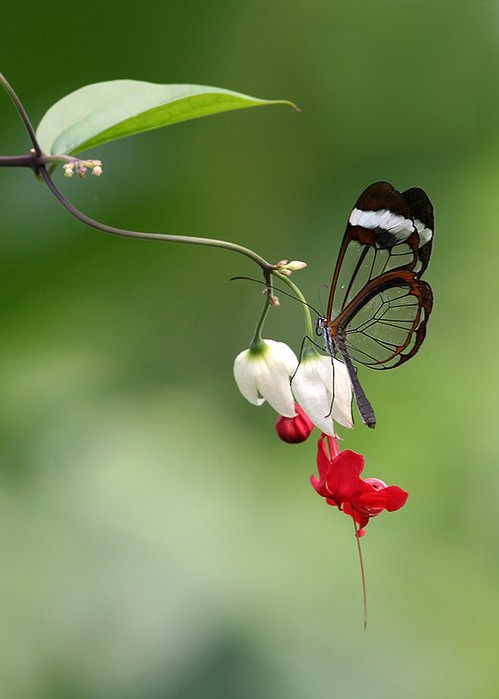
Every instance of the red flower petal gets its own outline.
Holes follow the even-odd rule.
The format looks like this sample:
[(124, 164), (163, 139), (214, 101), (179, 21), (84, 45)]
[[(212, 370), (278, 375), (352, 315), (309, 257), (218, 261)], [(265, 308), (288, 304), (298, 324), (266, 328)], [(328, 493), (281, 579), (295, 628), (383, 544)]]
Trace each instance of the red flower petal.
[(377, 509), (380, 510), (394, 511), (400, 509), (406, 503), (409, 494), (398, 486), (388, 486), (379, 490), (373, 490), (370, 492), (365, 492), (357, 499), (355, 504), (363, 508), (371, 510)]
[(330, 495), (325, 484), (326, 479), (330, 465), (330, 459), (327, 452), (324, 439), (324, 434), (318, 442), (318, 447), (317, 458), (316, 460), (319, 474), (319, 478), (313, 475), (310, 478), (310, 482), (318, 494), (326, 498)]
[(349, 450), (345, 450), (332, 460), (330, 464), (326, 480), (326, 485), (328, 490), (333, 498), (338, 501), (349, 501), (360, 495), (362, 482), (359, 476), (364, 467), (364, 457), (361, 455)]

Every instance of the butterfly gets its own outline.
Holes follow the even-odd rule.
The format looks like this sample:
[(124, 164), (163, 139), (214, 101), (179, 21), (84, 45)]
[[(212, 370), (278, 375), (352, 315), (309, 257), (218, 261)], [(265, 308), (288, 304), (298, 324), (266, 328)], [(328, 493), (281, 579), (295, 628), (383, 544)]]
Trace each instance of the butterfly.
[(376, 423), (375, 413), (358, 379), (354, 363), (380, 370), (393, 368), (404, 363), (417, 353), (425, 337), (427, 324), (433, 305), (433, 296), (431, 286), (420, 278), (429, 264), (434, 232), (433, 206), (423, 189), (415, 187), (400, 193), (388, 182), (377, 182), (369, 186), (360, 196), (351, 213), (341, 245), (332, 280), (326, 315), (318, 317), (317, 332), (322, 335), (325, 348), (331, 356), (341, 358), (347, 369), (361, 418), (368, 427), (374, 428)]

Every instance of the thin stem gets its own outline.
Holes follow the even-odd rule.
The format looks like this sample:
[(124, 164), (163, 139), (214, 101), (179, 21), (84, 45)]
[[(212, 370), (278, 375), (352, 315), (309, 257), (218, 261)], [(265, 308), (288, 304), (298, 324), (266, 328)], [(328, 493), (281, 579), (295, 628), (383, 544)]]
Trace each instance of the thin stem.
[(259, 265), (264, 272), (270, 272), (273, 266), (262, 257), (253, 251), (237, 244), (221, 240), (201, 237), (151, 233), (140, 231), (135, 231), (119, 228), (102, 223), (91, 218), (80, 211), (65, 197), (52, 180), (45, 167), (41, 166), (39, 170), (39, 174), (45, 182), (52, 193), (59, 202), (70, 214), (83, 223), (98, 230), (109, 234), (123, 237), (197, 245), (226, 249), (243, 255), (251, 259)]
[(0, 167), (30, 167), (36, 171), (43, 165), (47, 165), (65, 163), (79, 164), (92, 166), (101, 165), (100, 161), (94, 160), (83, 160), (74, 156), (64, 155), (46, 155), (42, 154), (38, 157), (33, 148), (29, 155), (7, 156), (0, 156)]
[(0, 156), (0, 167), (28, 167), (37, 170), (40, 164), (40, 158), (34, 153), (28, 155), (8, 156)]
[(132, 238), (155, 240), (179, 243), (201, 245), (222, 248), (238, 252), (252, 259), (264, 269), (271, 269), (272, 265), (263, 258), (249, 249), (239, 245), (226, 241), (199, 237), (152, 233), (140, 231), (135, 231), (113, 227), (95, 220), (84, 214), (78, 209), (65, 197), (52, 180), (45, 167), (40, 167), (40, 174), (43, 179), (52, 193), (62, 206), (73, 216), (85, 224), (103, 232), (113, 235)]
[(36, 155), (36, 156), (41, 157), (42, 155), (42, 151), (38, 142), (35, 131), (27, 114), (20, 100), (12, 87), (1, 72), (0, 74), (0, 83), (4, 88), (11, 99), (18, 112), (19, 115), (26, 129)]
[(250, 343), (250, 350), (260, 351), (263, 342), (261, 332), (271, 304), (270, 296), (270, 292), (267, 291), (263, 308), (258, 319), (253, 335), (252, 339)]
[(291, 281), (289, 277), (273, 269), (272, 274), (278, 278), (283, 282), (287, 284), (299, 301), (303, 311), (306, 330), (306, 335), (309, 337), (313, 337), (314, 329), (308, 304), (300, 289)]
[(359, 534), (360, 530), (352, 516), (352, 521), (354, 526), (355, 534), (357, 545), (358, 553), (361, 575), (363, 598), (364, 620), (364, 631), (366, 630), (367, 626), (368, 609), (367, 606), (367, 597), (366, 582), (364, 566)]

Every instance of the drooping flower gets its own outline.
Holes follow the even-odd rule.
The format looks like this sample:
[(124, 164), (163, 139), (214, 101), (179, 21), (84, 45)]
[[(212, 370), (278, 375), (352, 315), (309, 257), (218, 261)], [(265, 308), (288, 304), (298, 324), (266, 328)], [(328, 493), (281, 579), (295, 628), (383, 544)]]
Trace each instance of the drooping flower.
[(310, 435), (314, 427), (314, 424), (298, 404), (295, 404), (296, 417), (289, 417), (279, 416), (275, 424), (275, 428), (278, 435), (283, 441), (290, 443), (300, 443), (306, 440)]
[(292, 389), (297, 401), (315, 425), (324, 433), (331, 436), (335, 435), (333, 420), (348, 428), (353, 427), (352, 408), (352, 393), (351, 384), (346, 367), (343, 363), (328, 356), (320, 355), (313, 347), (308, 347), (303, 354), (302, 359), (292, 380)]
[(266, 339), (254, 341), (250, 347), (242, 352), (236, 357), (233, 370), (235, 380), (242, 395), (252, 404), (259, 406), (266, 401), (281, 415), (288, 418), (292, 418), (296, 415), (290, 383), (290, 379), (296, 369), (298, 362), (297, 357), (289, 346), (282, 342)]
[(379, 514), (382, 510), (393, 511), (400, 509), (406, 502), (408, 493), (396, 485), (388, 486), (382, 481), (374, 478), (362, 479), (360, 475), (364, 468), (364, 456), (349, 450), (339, 451), (336, 438), (323, 434), (318, 442), (317, 463), (319, 478), (311, 476), (311, 483), (318, 494), (325, 498), (327, 503), (350, 515), (358, 525), (357, 536), (364, 536), (364, 528), (368, 523), (370, 518)]

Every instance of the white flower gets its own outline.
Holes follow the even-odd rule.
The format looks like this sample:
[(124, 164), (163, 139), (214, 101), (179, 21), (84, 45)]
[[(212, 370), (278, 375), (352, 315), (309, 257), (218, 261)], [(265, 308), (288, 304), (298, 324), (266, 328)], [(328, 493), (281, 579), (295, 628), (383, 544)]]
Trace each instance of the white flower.
[(341, 362), (328, 356), (319, 355), (315, 350), (309, 350), (303, 354), (302, 360), (292, 380), (292, 388), (297, 401), (315, 425), (323, 432), (331, 436), (335, 435), (333, 420), (344, 426), (349, 428), (353, 427), (352, 410), (352, 392), (350, 380), (345, 365)]
[(298, 361), (292, 349), (284, 343), (271, 340), (262, 340), (259, 344), (243, 351), (236, 358), (234, 364), (234, 377), (239, 389), (244, 397), (251, 403), (258, 406), (262, 405), (266, 401), (281, 415), (293, 418), (296, 414), (294, 407), (294, 400), (290, 385), (290, 379), (296, 369)]

